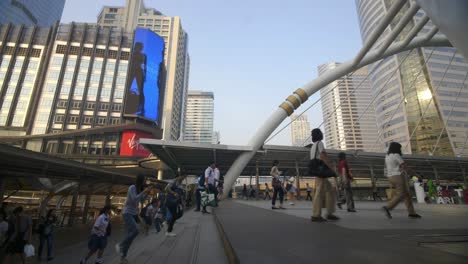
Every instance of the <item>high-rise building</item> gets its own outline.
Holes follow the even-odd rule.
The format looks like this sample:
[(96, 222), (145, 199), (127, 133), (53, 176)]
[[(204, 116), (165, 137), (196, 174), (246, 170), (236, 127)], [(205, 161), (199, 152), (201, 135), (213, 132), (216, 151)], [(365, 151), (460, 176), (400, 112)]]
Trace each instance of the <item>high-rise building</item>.
[(134, 41), (134, 34), (124, 32), (120, 29), (103, 28), (93, 24), (70, 23), (44, 28), (0, 25), (0, 40), (0, 140), (36, 151), (52, 153), (75, 154), (118, 155), (124, 139), (125, 129), (135, 131), (132, 139), (124, 143), (135, 146), (137, 140), (135, 134), (145, 132), (144, 137), (162, 138), (161, 132), (154, 123), (146, 120), (126, 116), (123, 109), (124, 101), (128, 96), (126, 85), (132, 46)]
[(294, 146), (301, 146), (299, 147), (305, 146), (311, 143), (311, 137), (310, 139), (311, 132), (310, 125), (306, 114), (302, 114), (301, 116), (295, 114), (291, 115), (291, 120), (293, 120), (291, 124), (291, 144)]
[[(383, 146), (380, 139), (376, 123), (376, 118), (372, 101), (372, 91), (368, 77), (367, 67), (363, 67), (352, 74), (342, 77), (329, 84), (320, 90), (322, 110), (325, 128), (325, 137), (328, 147), (332, 149), (343, 150), (361, 150), (379, 152), (383, 151)], [(340, 63), (332, 62), (318, 66), (319, 75), (323, 75), (324, 73), (337, 67)]]
[[(382, 133), (383, 142), (387, 145), (393, 141), (401, 142), (404, 153), (427, 155), (460, 156), (468, 156), (468, 99), (467, 85), (468, 63), (454, 48), (418, 48), (411, 51), (404, 52), (387, 58), (380, 64), (375, 62), (369, 69), (372, 86), (378, 125)], [(388, 9), (394, 1), (390, 0), (356, 0), (357, 10), (362, 38), (364, 42), (386, 14)], [(406, 4), (375, 45), (379, 45), (383, 38), (390, 33), (409, 6)], [(414, 25), (423, 17), (424, 12), (420, 10), (409, 24)], [(397, 41), (405, 37), (411, 27), (406, 27), (400, 35)], [(433, 25), (430, 21), (423, 29), (421, 33), (427, 33)]]
[(51, 26), (58, 21), (60, 21), (66, 0), (32, 0), (28, 1), (20, 0), (4, 0), (0, 2), (0, 24), (6, 24), (11, 23), (16, 25), (35, 26), (33, 25), (44, 27)]
[(213, 133), (214, 111), (214, 96), (212, 92), (195, 91), (189, 90), (184, 130), (184, 141), (199, 143), (206, 143), (211, 144), (213, 141)]
[(132, 32), (136, 27), (150, 29), (164, 38), (166, 50), (165, 51), (164, 61), (167, 71), (162, 126), (164, 130), (164, 134), (163, 138), (167, 140), (179, 140), (182, 136), (182, 127), (184, 123), (184, 115), (188, 86), (189, 69), (188, 40), (188, 35), (182, 27), (181, 20), (178, 16), (173, 17), (167, 16), (155, 9), (151, 8), (146, 8), (142, 0), (126, 0), (126, 7), (105, 6), (101, 11), (98, 17), (98, 24), (104, 27), (111, 28), (123, 28), (127, 32)]

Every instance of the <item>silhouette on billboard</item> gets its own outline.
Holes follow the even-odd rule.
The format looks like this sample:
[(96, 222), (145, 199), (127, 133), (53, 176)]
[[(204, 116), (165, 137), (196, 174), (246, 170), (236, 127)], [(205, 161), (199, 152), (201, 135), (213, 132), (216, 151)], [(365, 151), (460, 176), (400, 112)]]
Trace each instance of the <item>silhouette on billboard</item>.
[(146, 29), (137, 28), (135, 32), (134, 44), (131, 57), (130, 66), (130, 70), (128, 74), (127, 81), (125, 105), (125, 115), (130, 116), (139, 116), (152, 121), (159, 123), (161, 114), (164, 85), (165, 85), (164, 74), (164, 39), (150, 30)]

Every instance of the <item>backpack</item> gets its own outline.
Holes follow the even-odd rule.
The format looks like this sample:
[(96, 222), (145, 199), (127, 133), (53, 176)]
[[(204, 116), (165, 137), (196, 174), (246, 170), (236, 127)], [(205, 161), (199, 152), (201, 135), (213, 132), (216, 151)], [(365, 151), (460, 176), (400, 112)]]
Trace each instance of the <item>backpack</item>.
[(200, 186), (204, 186), (205, 184), (205, 174), (201, 174), (203, 175), (200, 175), (198, 182), (199, 187)]

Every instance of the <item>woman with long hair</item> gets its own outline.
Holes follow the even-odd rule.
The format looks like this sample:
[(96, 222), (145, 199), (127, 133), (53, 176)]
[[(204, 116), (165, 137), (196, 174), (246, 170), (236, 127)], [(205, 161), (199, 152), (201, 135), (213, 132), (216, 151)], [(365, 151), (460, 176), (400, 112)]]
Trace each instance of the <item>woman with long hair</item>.
[[(279, 162), (278, 160), (275, 160), (271, 169), (270, 174), (272, 177), (273, 196), (272, 201), (272, 209), (286, 209), (283, 207), (284, 195), (284, 191), (281, 180), (280, 179), (281, 172), (278, 168)], [(278, 207), (275, 206), (278, 195), (279, 195), (280, 206)]]
[(388, 218), (392, 218), (390, 211), (394, 209), (400, 202), (404, 200), (406, 206), (408, 211), (408, 217), (413, 218), (421, 218), (421, 216), (416, 213), (412, 202), (410, 193), (409, 192), (408, 181), (406, 177), (406, 173), (409, 169), (406, 164), (402, 158), (402, 146), (397, 142), (391, 142), (389, 146), (387, 154), (385, 158), (385, 164), (387, 173), (387, 177), (392, 187), (396, 189), (396, 193), (388, 203), (387, 205), (382, 208), (384, 212)]
[(126, 258), (129, 249), (133, 241), (139, 233), (137, 224), (138, 220), (138, 208), (139, 204), (145, 200), (146, 196), (153, 188), (152, 186), (144, 188), (145, 180), (145, 175), (139, 174), (136, 179), (136, 183), (128, 188), (127, 198), (122, 213), (123, 218), (125, 226), (126, 232), (124, 240), (115, 246), (117, 252), (121, 258), (121, 264), (128, 263)]
[[(313, 213), (311, 219), (312, 222), (322, 222), (327, 221), (321, 216), (321, 212), (323, 201), (323, 196), (325, 196), (326, 205), (327, 209), (327, 220), (336, 220), (340, 219), (334, 215), (335, 210), (336, 192), (335, 188), (332, 183), (332, 179), (328, 178), (315, 177), (316, 186), (316, 190), (315, 195), (313, 201)], [(333, 170), (323, 143), (323, 132), (318, 128), (316, 128), (311, 131), (312, 140), (313, 144), (311, 148), (310, 159), (320, 159), (329, 168), (327, 169)], [(333, 180), (336, 185), (336, 180), (334, 176)]]

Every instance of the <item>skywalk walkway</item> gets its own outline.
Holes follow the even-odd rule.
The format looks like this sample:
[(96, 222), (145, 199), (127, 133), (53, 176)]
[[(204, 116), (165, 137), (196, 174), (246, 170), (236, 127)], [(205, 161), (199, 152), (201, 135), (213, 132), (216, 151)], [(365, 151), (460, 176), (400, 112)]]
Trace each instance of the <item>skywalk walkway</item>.
[[(174, 225), (174, 232), (178, 237), (166, 237), (163, 232), (156, 234), (153, 226), (150, 230), (150, 233), (146, 236), (141, 234), (136, 238), (129, 252), (128, 259), (130, 263), (140, 264), (153, 263), (185, 263), (194, 264), (201, 263), (205, 264), (210, 263), (225, 264), (227, 261), (220, 237), (215, 223), (213, 215), (202, 215), (191, 210), (186, 212), (182, 218)], [(69, 230), (63, 233), (69, 235), (69, 240), (73, 240), (76, 242), (68, 242), (66, 247), (61, 247), (60, 243), (66, 243), (66, 237), (58, 232), (56, 242), (58, 246), (55, 259), (49, 263), (54, 264), (75, 263), (79, 263), (80, 259), (87, 253), (87, 238), (91, 229), (81, 227), (81, 231), (73, 230)], [(119, 220), (118, 222), (114, 223), (113, 232), (109, 240), (104, 256), (105, 263), (120, 263), (113, 246), (123, 238), (123, 227)], [(88, 263), (94, 263), (93, 257)], [(82, 239), (77, 241), (78, 236)]]
[(358, 212), (353, 214), (338, 210), (337, 215), (342, 218), (339, 222), (316, 223), (310, 222), (312, 202), (299, 202), (295, 207), (289, 206), (287, 210), (271, 210), (269, 201), (232, 201), (226, 201), (216, 211), (216, 216), (240, 263), (356, 263), (360, 264), (369, 263), (465, 263), (468, 258), (468, 206), (416, 205), (416, 209), (424, 218), (415, 220), (407, 218), (406, 210), (400, 206), (393, 213), (393, 220), (386, 219), (380, 209), (383, 203), (359, 202), (356, 205)]

